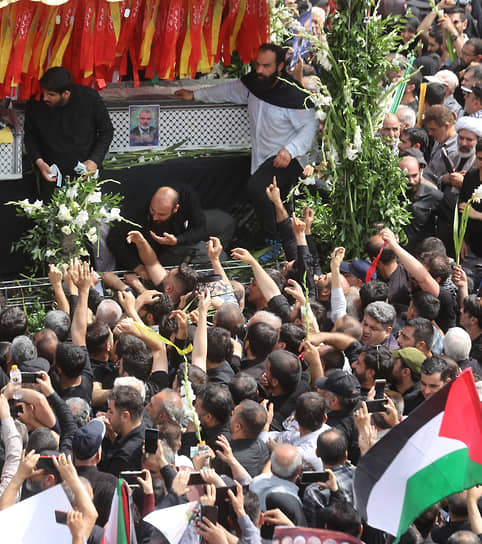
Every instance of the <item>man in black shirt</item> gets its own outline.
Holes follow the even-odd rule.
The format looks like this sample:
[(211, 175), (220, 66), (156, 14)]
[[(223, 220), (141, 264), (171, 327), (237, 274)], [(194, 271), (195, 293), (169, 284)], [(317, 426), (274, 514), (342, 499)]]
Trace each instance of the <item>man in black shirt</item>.
[(62, 67), (55, 67), (46, 71), (40, 81), (43, 93), (42, 101), (30, 100), (26, 107), (25, 130), (24, 140), (29, 157), (39, 170), (42, 178), (42, 193), (45, 198), (50, 198), (57, 181), (57, 175), (52, 175), (51, 164), (56, 164), (63, 176), (75, 176), (74, 169), (79, 162), (83, 164), (88, 172), (94, 172), (99, 169), (108, 150), (113, 136), (113, 127), (106, 108), (98, 93), (89, 87), (73, 84), (70, 72)]
[(195, 407), (202, 429), (202, 437), (206, 444), (214, 450), (218, 449), (216, 443), (218, 436), (222, 434), (229, 440), (231, 439), (229, 424), (232, 409), (232, 398), (229, 389), (225, 386), (221, 384), (213, 384), (209, 383), (200, 394), (196, 397)]
[(141, 470), (142, 447), (144, 442), (144, 428), (142, 424), (143, 402), (139, 391), (130, 386), (119, 386), (114, 389), (110, 397), (106, 418), (107, 434), (103, 442), (102, 460), (100, 464), (101, 470), (118, 476), (121, 471), (128, 470)]

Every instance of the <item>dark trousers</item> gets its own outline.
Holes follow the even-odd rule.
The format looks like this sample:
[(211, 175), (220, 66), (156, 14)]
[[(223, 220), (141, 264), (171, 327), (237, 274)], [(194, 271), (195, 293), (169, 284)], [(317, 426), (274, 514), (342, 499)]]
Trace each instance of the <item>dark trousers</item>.
[(281, 197), (285, 198), (289, 191), (297, 181), (302, 172), (302, 168), (297, 160), (294, 158), (286, 168), (277, 168), (273, 166), (274, 157), (269, 157), (248, 180), (247, 185), (248, 197), (254, 209), (261, 228), (262, 233), (265, 239), (274, 240), (279, 238), (277, 232), (274, 209), (273, 205), (266, 195), (266, 188), (273, 182), (273, 176), (276, 176), (277, 183), (281, 193)]

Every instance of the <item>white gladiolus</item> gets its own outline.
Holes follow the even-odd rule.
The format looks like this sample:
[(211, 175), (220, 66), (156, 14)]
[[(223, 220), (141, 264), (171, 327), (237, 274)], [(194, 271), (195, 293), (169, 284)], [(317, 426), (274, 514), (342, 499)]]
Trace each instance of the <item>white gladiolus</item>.
[(91, 244), (95, 244), (97, 241), (97, 229), (94, 227), (92, 227), (87, 234), (87, 238)]
[(353, 161), (357, 158), (358, 154), (358, 151), (353, 144), (351, 144), (347, 146), (345, 151), (347, 159), (351, 161)]
[(102, 195), (100, 191), (96, 191), (96, 192), (90, 194), (86, 197), (85, 202), (88, 203), (97, 203), (101, 202), (101, 199)]
[(45, 255), (46, 257), (50, 257), (55, 255), (55, 252), (54, 251), (49, 249), (49, 250), (46, 251)]
[(64, 221), (66, 222), (71, 220), (72, 218), (70, 211), (66, 205), (65, 204), (61, 204), (59, 208), (58, 216), (57, 216), (60, 221)]
[(108, 221), (121, 221), (120, 210), (119, 208), (112, 208), (110, 211), (109, 218), (108, 216)]
[(325, 120), (327, 115), (326, 112), (321, 109), (319, 109), (315, 111), (315, 115), (316, 119), (320, 120), (321, 121)]
[(66, 194), (67, 198), (72, 199), (73, 199), (78, 196), (78, 188), (77, 184), (71, 187), (70, 187), (66, 190)]
[(70, 226), (66, 225), (61, 228), (61, 232), (66, 235), (70, 235), (72, 232)]
[(475, 189), (475, 190), (472, 196), (472, 198), (473, 202), (480, 203), (482, 199), (482, 184)]
[(37, 199), (32, 205), (33, 208), (39, 209), (43, 207), (43, 201)]
[(82, 210), (83, 211), (80, 211), (78, 215), (74, 221), (75, 225), (81, 228), (86, 224), (89, 219), (89, 215), (86, 211)]

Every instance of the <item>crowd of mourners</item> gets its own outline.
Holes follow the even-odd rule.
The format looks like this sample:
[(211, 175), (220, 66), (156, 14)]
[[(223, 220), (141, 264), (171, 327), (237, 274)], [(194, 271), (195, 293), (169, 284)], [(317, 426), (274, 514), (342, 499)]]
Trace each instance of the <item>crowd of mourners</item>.
[[(409, 79), (397, 115), (387, 114), (379, 135), (400, 155), (400, 168), (408, 175), (411, 222), (404, 230), (409, 243), (402, 243), (387, 227), (365, 241), (366, 260), (345, 261), (345, 248), (335, 247), (325, 271), (311, 231), (315, 213), (307, 207), (300, 218), (287, 213), (276, 182), (266, 188), (286, 259), (282, 266), (265, 267), (244, 247), (231, 250), (231, 257), (246, 264), (253, 278), (246, 284), (230, 279), (223, 268), (221, 240), (211, 236), (206, 247), (213, 272), (200, 273), (186, 263), (165, 269), (140, 231), (127, 235), (143, 264), (143, 278), (134, 273), (95, 272), (88, 264), (75, 261), (60, 269), (50, 264), (49, 276), (56, 309), (47, 312), (43, 330), (30, 335), (26, 315), (20, 307), (5, 307), (0, 313), (0, 387), (1, 450), (0, 511), (61, 483), (72, 505), (66, 519), (74, 543), (101, 542), (120, 476), (132, 487), (136, 542), (168, 542), (144, 517), (154, 511), (199, 500), (200, 515), (189, 526), (180, 542), (205, 540), (209, 544), (270, 542), (277, 525), (322, 528), (345, 532), (369, 544), (392, 543), (393, 537), (366, 524), (354, 505), (353, 481), (357, 463), (372, 446), (424, 402), (470, 366), (482, 396), (481, 204), (473, 203), (460, 265), (455, 265), (452, 232), (455, 206), (463, 209), (475, 188), (481, 184), (482, 139), (482, 3), (441, 0), (438, 13), (422, 0), (409, 0), (410, 12), (401, 38), (407, 41), (420, 32), (412, 47), (420, 70)], [(414, 522), (401, 540), (407, 543), (478, 544), (482, 526), (478, 505), (482, 490), (475, 486), (433, 505)], [(420, 83), (427, 77), (423, 127), (416, 128)], [(328, 5), (323, 0), (313, 3), (313, 22), (323, 26)], [(398, 12), (408, 7), (384, 1), (382, 10)], [(446, 38), (450, 36), (458, 60), (450, 61)], [(374, 398), (382, 401), (374, 412), (368, 410)], [(304, 66), (305, 78), (317, 67)], [(12, 376), (21, 370), (21, 386)]]

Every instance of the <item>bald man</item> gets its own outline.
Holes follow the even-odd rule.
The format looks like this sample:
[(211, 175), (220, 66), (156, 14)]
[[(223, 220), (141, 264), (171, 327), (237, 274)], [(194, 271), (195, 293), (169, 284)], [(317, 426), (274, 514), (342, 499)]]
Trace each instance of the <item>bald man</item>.
[[(207, 240), (206, 217), (201, 207), (199, 197), (189, 186), (178, 184), (174, 186), (160, 186), (150, 198), (144, 208), (133, 220), (143, 226), (142, 233), (155, 252), (160, 263), (166, 266), (177, 265), (186, 257), (194, 253), (201, 240)], [(145, 270), (141, 262), (134, 244), (129, 245), (126, 241), (126, 233), (133, 228), (119, 224), (112, 228), (107, 238), (108, 247), (115, 257), (116, 269), (130, 269), (145, 277)]]

